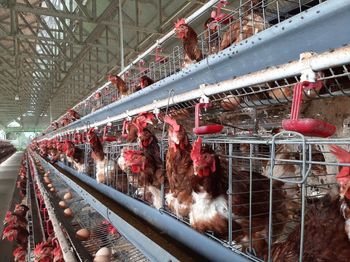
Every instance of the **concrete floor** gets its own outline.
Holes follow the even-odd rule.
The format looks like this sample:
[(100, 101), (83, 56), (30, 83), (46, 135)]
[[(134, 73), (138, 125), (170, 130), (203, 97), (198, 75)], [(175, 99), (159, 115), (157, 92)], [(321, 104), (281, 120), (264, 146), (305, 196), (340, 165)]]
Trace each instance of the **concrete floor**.
[(22, 152), (17, 152), (0, 164), (0, 235), (2, 239), (3, 225), (2, 221), (4, 220), (6, 212), (9, 210), (12, 204), (13, 195), (15, 187), (19, 172), (21, 161), (23, 154)]

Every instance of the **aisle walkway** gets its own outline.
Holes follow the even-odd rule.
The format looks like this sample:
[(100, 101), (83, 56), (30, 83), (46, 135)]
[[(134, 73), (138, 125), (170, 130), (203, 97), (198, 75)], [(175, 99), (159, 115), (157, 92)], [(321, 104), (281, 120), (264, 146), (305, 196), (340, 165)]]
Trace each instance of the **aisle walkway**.
[(18, 175), (20, 167), (21, 160), (24, 152), (17, 152), (7, 159), (7, 160), (0, 164), (0, 236), (2, 236), (3, 226), (2, 220), (4, 220), (6, 212), (8, 211), (11, 205), (16, 182)]

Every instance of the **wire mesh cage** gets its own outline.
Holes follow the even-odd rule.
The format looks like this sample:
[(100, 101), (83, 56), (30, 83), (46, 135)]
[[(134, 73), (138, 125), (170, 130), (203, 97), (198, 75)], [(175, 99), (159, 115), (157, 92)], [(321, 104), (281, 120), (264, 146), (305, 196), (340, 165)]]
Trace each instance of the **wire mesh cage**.
[[(197, 46), (201, 53), (203, 58), (216, 53), (230, 46), (246, 42), (248, 38), (268, 28), (284, 21), (302, 12), (323, 2), (322, 0), (248, 0), (231, 3), (224, 1), (220, 1), (208, 18), (202, 17), (199, 20), (204, 23), (204, 32), (201, 26), (200, 31), (197, 35), (198, 41)], [(158, 45), (151, 53), (135, 64), (130, 65), (130, 69), (121, 76), (128, 89), (128, 94), (133, 93), (151, 84), (169, 76), (179, 71), (185, 66), (189, 65), (186, 53), (179, 39), (170, 38), (170, 41)], [(238, 105), (243, 106), (251, 106), (271, 104), (275, 102), (280, 103), (291, 102), (293, 79), (289, 79), (286, 81), (283, 80), (272, 83), (268, 83), (264, 86), (243, 89), (225, 94), (227, 98), (225, 102), (227, 108)], [(97, 91), (83, 102), (77, 105), (75, 109), (82, 116), (89, 114), (121, 98), (121, 96), (112, 84), (105, 86)], [(148, 84), (143, 84), (142, 76), (148, 76)], [(315, 95), (311, 90), (311, 97)], [(220, 97), (220, 101), (225, 97)], [(176, 42), (175, 47), (172, 43)], [(240, 98), (244, 98), (242, 102)]]
[[(208, 226), (203, 230), (196, 226), (195, 220), (192, 216), (196, 216), (195, 212), (188, 216), (179, 216), (169, 208), (166, 196), (171, 190), (166, 179), (162, 191), (160, 191), (164, 210), (171, 215), (221, 243), (230, 247), (237, 251), (246, 253), (253, 259), (268, 260), (269, 257), (278, 256), (274, 252), (276, 245), (280, 246), (289, 241), (288, 237), (296, 232), (308, 221), (305, 216), (315, 205), (337, 195), (337, 183), (335, 177), (338, 171), (339, 164), (329, 150), (329, 144), (341, 145), (345, 150), (350, 150), (350, 142), (345, 139), (307, 139), (302, 135), (288, 132), (279, 134), (272, 138), (261, 136), (228, 137), (220, 136), (212, 137), (206, 135), (203, 139), (203, 145), (215, 156), (217, 176), (210, 183), (222, 185), (220, 193), (212, 196), (214, 204), (217, 199), (224, 202), (227, 209), (221, 219), (224, 225), (225, 233), (215, 227)], [(105, 168), (114, 172), (116, 183), (111, 183), (107, 179), (106, 184), (121, 192), (138, 199), (148, 204), (152, 203), (147, 197), (146, 187), (139, 180), (139, 175), (131, 169), (127, 170), (121, 170), (116, 163), (122, 155), (125, 147), (129, 150), (140, 150), (139, 144), (123, 144), (115, 142), (105, 144), (104, 149), (108, 162)], [(200, 194), (192, 195), (193, 199), (192, 207), (201, 202)], [(167, 143), (162, 143), (164, 157), (167, 153)], [(303, 230), (296, 240), (302, 243)], [(205, 206), (210, 210), (212, 204)], [(210, 196), (211, 191), (205, 193)]]

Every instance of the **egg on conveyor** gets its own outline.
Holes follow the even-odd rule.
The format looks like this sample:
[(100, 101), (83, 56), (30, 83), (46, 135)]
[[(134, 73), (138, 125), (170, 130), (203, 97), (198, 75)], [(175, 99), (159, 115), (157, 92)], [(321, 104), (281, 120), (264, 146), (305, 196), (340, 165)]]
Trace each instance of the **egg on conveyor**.
[(66, 200), (72, 199), (72, 196), (71, 192), (67, 192), (64, 196), (63, 198)]
[(51, 187), (50, 190), (52, 192), (56, 192), (55, 188), (53, 187)]
[(47, 185), (49, 188), (52, 188), (53, 186), (51, 183)]
[(73, 212), (70, 208), (66, 208), (64, 211), (64, 215), (67, 217), (73, 217)]
[(83, 240), (84, 241), (89, 239), (90, 237), (90, 231), (87, 229), (84, 228), (79, 230), (76, 233), (76, 238), (80, 240)]
[(63, 208), (67, 208), (68, 207), (65, 201), (60, 201), (59, 204), (60, 207)]
[(49, 176), (49, 172), (46, 172), (44, 175), (44, 177), (48, 177)]
[(103, 247), (97, 251), (94, 259), (93, 262), (109, 262), (111, 261), (111, 257), (112, 253), (110, 249), (111, 248)]
[(51, 182), (51, 181), (48, 177), (44, 177), (44, 181), (46, 184), (50, 184)]

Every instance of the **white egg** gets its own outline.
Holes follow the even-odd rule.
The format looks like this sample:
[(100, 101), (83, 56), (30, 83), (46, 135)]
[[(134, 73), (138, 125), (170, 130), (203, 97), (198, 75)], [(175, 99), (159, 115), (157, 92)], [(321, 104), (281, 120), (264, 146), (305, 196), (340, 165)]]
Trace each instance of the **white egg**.
[(111, 257), (112, 253), (110, 249), (111, 248), (103, 247), (97, 251), (94, 259), (93, 262), (109, 262), (111, 261)]
[(66, 200), (73, 198), (72, 197), (72, 196), (71, 192), (67, 192), (64, 196), (63, 198)]

